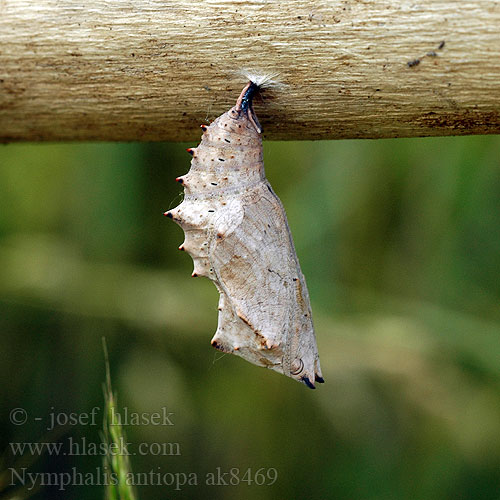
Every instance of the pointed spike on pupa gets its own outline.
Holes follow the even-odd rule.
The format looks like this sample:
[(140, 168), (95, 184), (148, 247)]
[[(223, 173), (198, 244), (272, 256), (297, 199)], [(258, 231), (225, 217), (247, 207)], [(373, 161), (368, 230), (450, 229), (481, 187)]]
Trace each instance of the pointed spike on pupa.
[[(188, 230), (185, 234), (185, 238), (182, 244), (185, 251), (191, 255), (197, 257), (208, 257), (208, 242), (206, 242), (207, 236), (204, 231), (196, 230)], [(185, 222), (185, 226), (189, 228), (189, 224)]]
[(324, 378), (322, 374), (321, 369), (319, 365), (319, 359), (316, 359), (315, 364), (315, 371), (314, 369), (315, 375), (315, 381), (317, 381), (319, 383), (325, 383)]
[(203, 132), (206, 132), (208, 128), (206, 125), (202, 124), (200, 126)]
[(224, 349), (220, 343), (219, 339), (217, 339), (213, 338), (211, 341), (211, 345), (216, 349), (223, 351), (224, 351)]
[(216, 337), (214, 337), (211, 341), (211, 345), (216, 349), (220, 351), (225, 353), (232, 352), (233, 348), (229, 345), (227, 343), (223, 343), (220, 338)]
[(180, 177), (176, 177), (175, 181), (181, 184), (184, 184), (184, 180), (183, 176), (178, 176)]
[(207, 260), (203, 258), (199, 258), (195, 257), (194, 259), (193, 257), (194, 267), (192, 275), (194, 277), (201, 276), (208, 277), (210, 274), (209, 268), (209, 264)]
[(308, 376), (305, 375), (301, 377), (301, 379), (304, 383), (305, 385), (311, 389), (316, 389), (316, 388), (312, 382), (310, 380)]
[(194, 156), (195, 150), (197, 148), (187, 148), (186, 150), (190, 155)]
[[(179, 250), (182, 251), (184, 251), (190, 254), (194, 253), (192, 251), (193, 249), (191, 244), (190, 246), (190, 243), (186, 238), (183, 243), (179, 246)], [(196, 270), (195, 270), (196, 272), (198, 271)]]
[(179, 206), (175, 208), (170, 210), (164, 213), (165, 216), (171, 218), (175, 222), (180, 225), (184, 225), (185, 223), (184, 219), (183, 218), (180, 214)]

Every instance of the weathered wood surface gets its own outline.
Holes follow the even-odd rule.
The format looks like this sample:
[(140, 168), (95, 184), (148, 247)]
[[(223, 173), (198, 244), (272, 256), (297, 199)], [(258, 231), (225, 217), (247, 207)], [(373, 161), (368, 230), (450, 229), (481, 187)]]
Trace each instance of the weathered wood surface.
[(264, 129), (264, 136), (271, 139), (318, 139), (500, 133), (500, 1), (425, 0), (337, 0), (333, 1), (199, 0), (0, 0), (0, 141), (119, 140), (199, 140), (199, 123), (206, 122), (232, 106), (245, 81), (236, 71), (247, 68), (263, 72), (279, 72), (286, 88), (265, 94), (263, 102), (256, 101), (256, 109)]

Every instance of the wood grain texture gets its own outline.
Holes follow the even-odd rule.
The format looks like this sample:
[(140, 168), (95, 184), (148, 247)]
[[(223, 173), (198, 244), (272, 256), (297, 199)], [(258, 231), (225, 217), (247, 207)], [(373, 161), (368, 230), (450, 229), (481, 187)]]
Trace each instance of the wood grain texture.
[(245, 79), (236, 71), (247, 68), (262, 72), (279, 72), (286, 88), (264, 94), (264, 101), (255, 103), (267, 139), (327, 139), (500, 133), (500, 1), (390, 0), (281, 1), (253, 0), (133, 0), (0, 0), (0, 141), (36, 140), (195, 140), (199, 135), (198, 124), (212, 119), (231, 106)]

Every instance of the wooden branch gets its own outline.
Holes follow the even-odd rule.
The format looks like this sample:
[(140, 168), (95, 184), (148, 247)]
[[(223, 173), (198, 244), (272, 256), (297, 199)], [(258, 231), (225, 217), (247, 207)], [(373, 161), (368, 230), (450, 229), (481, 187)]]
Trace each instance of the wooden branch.
[(500, 2), (485, 0), (332, 0), (328, 1), (204, 0), (0, 0), (0, 141), (36, 140), (198, 140), (200, 123), (207, 122), (232, 106), (246, 80), (237, 71), (247, 69), (281, 74), (285, 88), (265, 93), (262, 102), (256, 101), (256, 110), (268, 139), (318, 139), (500, 133)]

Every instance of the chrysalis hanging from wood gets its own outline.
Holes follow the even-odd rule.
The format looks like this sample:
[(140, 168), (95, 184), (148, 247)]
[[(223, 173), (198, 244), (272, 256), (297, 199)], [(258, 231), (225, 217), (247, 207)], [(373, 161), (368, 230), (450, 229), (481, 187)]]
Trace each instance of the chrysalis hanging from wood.
[(259, 366), (267, 367), (304, 383), (311, 388), (315, 388), (314, 381), (323, 382), (311, 314), (309, 297), (304, 277), (301, 271), (283, 206), (267, 180), (264, 173), (261, 128), (252, 106), (252, 99), (260, 86), (251, 81), (245, 86), (234, 107), (207, 126), (202, 125), (203, 133), (199, 147), (187, 150), (193, 156), (189, 173), (176, 179), (184, 186), (185, 194), (183, 203), (164, 214), (181, 226), (185, 233), (185, 241), (179, 248), (188, 252), (194, 260), (193, 277), (204, 276), (212, 280), (220, 293), (218, 327), (211, 343), (217, 350), (238, 355)]

